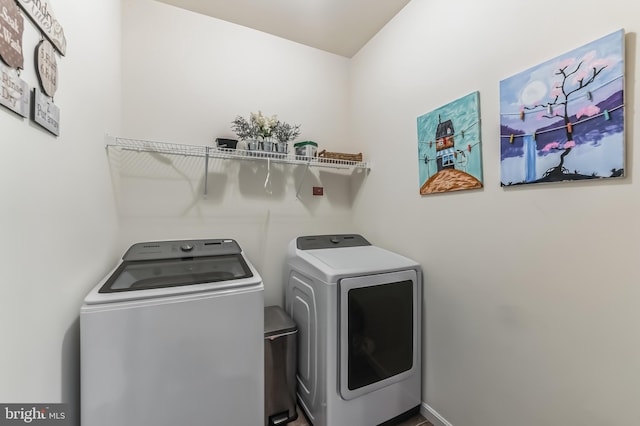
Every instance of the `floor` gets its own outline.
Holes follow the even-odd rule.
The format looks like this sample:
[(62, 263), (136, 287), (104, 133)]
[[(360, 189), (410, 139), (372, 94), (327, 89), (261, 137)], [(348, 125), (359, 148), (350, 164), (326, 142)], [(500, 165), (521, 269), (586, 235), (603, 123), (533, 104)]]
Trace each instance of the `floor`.
[[(398, 424), (397, 426), (433, 426), (430, 422), (425, 419), (422, 415), (419, 414), (414, 417)], [(307, 420), (301, 409), (298, 406), (298, 418), (293, 422), (287, 424), (287, 426), (309, 426), (310, 424)]]

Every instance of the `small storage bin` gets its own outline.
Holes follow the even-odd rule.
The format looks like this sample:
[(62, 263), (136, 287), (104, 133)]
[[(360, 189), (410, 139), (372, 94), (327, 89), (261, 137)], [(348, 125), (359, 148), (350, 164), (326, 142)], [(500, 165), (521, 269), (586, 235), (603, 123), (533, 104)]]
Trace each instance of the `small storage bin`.
[(233, 139), (221, 138), (216, 138), (216, 144), (218, 148), (229, 149), (236, 149), (238, 141), (238, 140)]
[(312, 157), (316, 156), (317, 150), (317, 143), (312, 141), (305, 141), (299, 142), (294, 144), (294, 148), (296, 156), (307, 157)]
[(278, 306), (269, 306), (264, 308), (264, 345), (265, 367), (265, 426), (282, 425), (293, 421), (298, 417), (296, 407), (297, 327), (293, 320)]

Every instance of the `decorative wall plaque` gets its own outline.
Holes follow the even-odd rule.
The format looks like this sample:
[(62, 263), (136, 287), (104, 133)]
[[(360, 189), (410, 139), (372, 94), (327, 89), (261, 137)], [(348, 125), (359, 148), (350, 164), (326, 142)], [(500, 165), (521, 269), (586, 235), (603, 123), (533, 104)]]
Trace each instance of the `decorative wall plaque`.
[(48, 0), (17, 0), (18, 3), (31, 19), (36, 24), (55, 47), (63, 56), (66, 54), (66, 47), (67, 43), (62, 27), (53, 14), (52, 8)]
[(45, 95), (36, 88), (33, 88), (33, 99), (32, 120), (48, 131), (57, 136), (59, 135), (59, 129), (60, 109), (54, 104), (52, 99)]
[(22, 69), (24, 61), (22, 44), (24, 25), (24, 20), (14, 0), (0, 0), (0, 56), (10, 67)]
[(54, 49), (51, 43), (46, 40), (42, 40), (36, 48), (35, 57), (37, 75), (44, 93), (50, 97), (53, 97), (57, 89), (57, 81), (58, 77), (57, 72), (57, 66)]
[(0, 104), (20, 115), (28, 118), (30, 101), (29, 90), (29, 86), (24, 80), (20, 79), (15, 69), (7, 67), (4, 64), (0, 63)]

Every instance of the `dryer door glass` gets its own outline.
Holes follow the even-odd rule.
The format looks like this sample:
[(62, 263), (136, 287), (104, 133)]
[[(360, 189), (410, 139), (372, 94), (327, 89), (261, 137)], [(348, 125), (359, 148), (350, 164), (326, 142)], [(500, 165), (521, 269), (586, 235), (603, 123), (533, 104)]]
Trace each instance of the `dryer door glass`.
[(417, 282), (414, 271), (403, 271), (399, 273), (342, 279), (340, 292), (341, 314), (340, 334), (341, 372), (341, 393), (346, 400), (382, 387), (402, 379), (416, 365), (417, 291)]
[(116, 271), (99, 291), (99, 293), (108, 293), (181, 286), (241, 279), (254, 276), (241, 255), (216, 256), (177, 259), (123, 262)]

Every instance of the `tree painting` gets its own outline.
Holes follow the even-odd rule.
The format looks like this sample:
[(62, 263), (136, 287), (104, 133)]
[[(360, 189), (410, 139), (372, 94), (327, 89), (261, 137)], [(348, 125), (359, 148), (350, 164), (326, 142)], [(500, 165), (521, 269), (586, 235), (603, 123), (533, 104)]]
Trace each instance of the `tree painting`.
[(500, 120), (501, 168), (501, 182), (502, 186), (547, 182), (554, 182), (617, 177), (624, 176), (624, 31), (620, 30), (600, 39), (502, 81), (500, 85), (501, 116)]
[(479, 92), (472, 93), (417, 118), (419, 176), (420, 194), (424, 195), (443, 192), (482, 188), (482, 171), (479, 104)]

